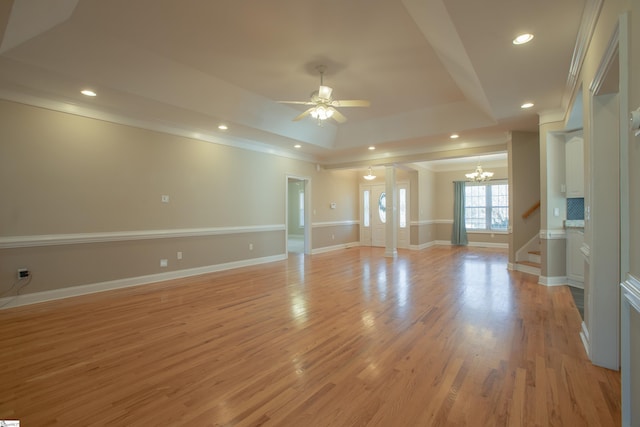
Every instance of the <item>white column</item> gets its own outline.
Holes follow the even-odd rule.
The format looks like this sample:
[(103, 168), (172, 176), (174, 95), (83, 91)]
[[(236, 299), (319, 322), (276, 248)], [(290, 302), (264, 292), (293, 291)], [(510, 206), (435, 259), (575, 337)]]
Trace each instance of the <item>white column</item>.
[(386, 204), (386, 214), (385, 233), (386, 237), (385, 242), (385, 257), (390, 257), (395, 258), (397, 255), (397, 213), (398, 199), (396, 185), (395, 166), (387, 166), (385, 170), (385, 182)]

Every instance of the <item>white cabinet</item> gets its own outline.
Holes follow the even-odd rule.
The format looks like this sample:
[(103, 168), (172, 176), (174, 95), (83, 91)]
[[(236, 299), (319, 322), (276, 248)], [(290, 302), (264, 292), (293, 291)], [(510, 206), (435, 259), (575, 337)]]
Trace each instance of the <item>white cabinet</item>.
[(577, 198), (584, 197), (584, 166), (583, 143), (583, 138), (576, 136), (574, 136), (565, 143), (565, 151), (566, 167), (565, 171), (566, 175), (566, 198)]
[(566, 268), (567, 272), (567, 277), (569, 280), (569, 284), (579, 287), (582, 287), (584, 282), (584, 258), (580, 249), (582, 247), (584, 240), (584, 233), (582, 229), (568, 228), (566, 231), (567, 239), (566, 260), (567, 264)]

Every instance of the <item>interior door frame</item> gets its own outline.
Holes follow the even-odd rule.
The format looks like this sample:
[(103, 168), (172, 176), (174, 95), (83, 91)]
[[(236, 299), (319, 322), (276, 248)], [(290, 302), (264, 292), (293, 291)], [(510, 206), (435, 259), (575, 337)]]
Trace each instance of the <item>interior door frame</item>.
[[(360, 219), (361, 223), (359, 239), (361, 246), (373, 246), (373, 221), (374, 217), (377, 213), (377, 199), (374, 198), (373, 189), (378, 186), (384, 187), (385, 183), (361, 183), (359, 187), (359, 193)], [(405, 232), (406, 234), (406, 246), (400, 247), (406, 249), (410, 247), (410, 181), (406, 180), (396, 182), (396, 188), (399, 194), (400, 187), (404, 187), (406, 190), (406, 220), (407, 224)], [(362, 229), (364, 228), (364, 208), (363, 195), (365, 190), (370, 190), (370, 199), (369, 203), (370, 209), (369, 216), (369, 242), (364, 241)], [(396, 228), (399, 236), (400, 234), (399, 211), (396, 217)], [(386, 240), (386, 232), (385, 234), (385, 242)]]
[(304, 183), (304, 229), (303, 233), (304, 237), (304, 254), (307, 255), (311, 254), (312, 243), (311, 222), (311, 178), (307, 176), (302, 176), (291, 174), (285, 174), (285, 181), (284, 189), (285, 197), (285, 252), (288, 258), (289, 216), (289, 203), (291, 202), (289, 199), (289, 180), (300, 181)]

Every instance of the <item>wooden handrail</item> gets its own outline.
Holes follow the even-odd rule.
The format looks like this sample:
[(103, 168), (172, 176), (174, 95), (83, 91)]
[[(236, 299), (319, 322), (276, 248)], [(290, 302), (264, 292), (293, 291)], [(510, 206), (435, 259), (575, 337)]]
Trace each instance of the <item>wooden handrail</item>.
[(526, 211), (526, 212), (522, 214), (522, 218), (525, 219), (529, 217), (531, 215), (540, 207), (541, 203), (542, 202), (538, 201)]

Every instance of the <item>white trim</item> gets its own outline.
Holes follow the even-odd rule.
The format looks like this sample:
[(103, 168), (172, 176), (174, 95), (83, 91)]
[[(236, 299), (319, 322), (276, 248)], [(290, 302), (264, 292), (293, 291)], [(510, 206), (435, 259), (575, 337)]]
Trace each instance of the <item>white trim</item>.
[(563, 121), (565, 119), (565, 115), (566, 109), (564, 108), (559, 108), (557, 109), (545, 110), (539, 112), (539, 120), (538, 124), (541, 125)]
[(359, 225), (360, 221), (358, 220), (346, 220), (342, 221), (338, 221), (320, 222), (316, 222), (312, 224), (312, 228), (330, 227), (337, 226), (358, 225)]
[(313, 254), (317, 254), (330, 252), (338, 250), (348, 249), (353, 247), (357, 247), (361, 246), (360, 242), (352, 242), (350, 243), (342, 244), (313, 249), (311, 253)]
[(537, 276), (539, 277), (541, 273), (540, 267), (536, 267), (519, 263), (516, 262), (513, 267), (514, 270)]
[(565, 276), (544, 276), (540, 275), (539, 278), (539, 284), (551, 287), (556, 286), (567, 285), (568, 281), (567, 277)]
[(590, 247), (587, 243), (583, 243), (579, 249), (585, 259), (586, 263), (590, 263)]
[(59, 234), (24, 236), (0, 237), (0, 249), (62, 245), (97, 243), (120, 241), (142, 240), (207, 236), (276, 231), (285, 231), (285, 224), (275, 224), (273, 225), (197, 228), (189, 229), (147, 230), (112, 232), (88, 233)]
[(454, 220), (452, 219), (437, 219), (432, 221), (434, 222), (432, 223), (439, 224), (453, 224), (454, 222)]
[(508, 243), (504, 243), (484, 242), (468, 242), (468, 246), (473, 247), (480, 247), (495, 248), (499, 248), (508, 249)]
[(504, 235), (508, 235), (509, 233), (508, 231), (484, 230), (470, 229), (466, 229), (467, 234), (491, 234)]
[(583, 321), (581, 325), (581, 329), (580, 336), (582, 342), (586, 353), (589, 358), (590, 360), (591, 358), (589, 354), (590, 352), (589, 350), (590, 346), (589, 341), (589, 332), (587, 328), (586, 323)]
[(438, 223), (437, 220), (421, 220), (417, 221), (410, 221), (409, 224), (411, 226), (417, 226), (430, 225)]
[[(508, 243), (502, 243), (482, 242), (468, 242), (468, 244), (462, 246), (476, 247), (495, 248), (499, 248), (508, 249)], [(454, 246), (450, 241), (444, 240), (438, 240), (434, 241), (434, 245), (450, 246)]]
[(570, 278), (568, 278), (568, 286), (579, 289), (583, 289), (584, 291), (584, 282), (579, 280), (575, 280)]
[(550, 240), (555, 240), (566, 239), (566, 230), (562, 229), (542, 229), (539, 234), (541, 239)]
[(627, 279), (623, 282), (621, 284), (623, 295), (625, 299), (634, 309), (640, 313), (640, 280), (639, 280), (630, 274), (627, 274)]
[(619, 51), (619, 40), (620, 26), (618, 22), (614, 29), (604, 53), (603, 54), (601, 61), (593, 79), (589, 86), (589, 90), (593, 95), (597, 95), (605, 81), (611, 65), (615, 56)]
[(565, 110), (568, 107), (570, 99), (574, 92), (578, 82), (578, 78), (591, 40), (596, 27), (597, 22), (604, 0), (588, 0), (583, 11), (582, 17), (572, 57), (568, 76), (562, 101), (562, 105)]
[(632, 309), (640, 313), (640, 280), (628, 273), (626, 280), (620, 284), (621, 288), (621, 316), (620, 323), (621, 341), (620, 364), (622, 416), (623, 421), (622, 426), (631, 426), (632, 410), (631, 404), (632, 400), (631, 374), (632, 370), (632, 360), (631, 339), (632, 334), (630, 317)]
[(111, 281), (75, 286), (48, 291), (34, 293), (7, 297), (0, 299), (0, 309), (8, 308), (44, 302), (83, 295), (143, 285), (147, 284), (205, 274), (238, 268), (284, 260), (287, 258), (286, 253), (272, 256), (245, 260), (194, 268), (115, 280)]
[(436, 241), (432, 241), (418, 245), (410, 245), (409, 248), (411, 250), (421, 250), (429, 248), (434, 246), (437, 244)]

